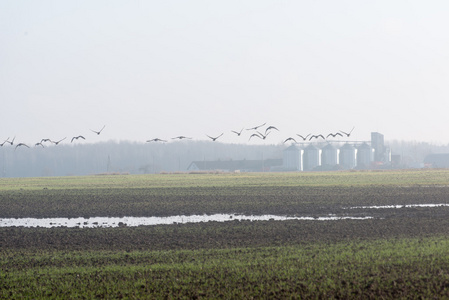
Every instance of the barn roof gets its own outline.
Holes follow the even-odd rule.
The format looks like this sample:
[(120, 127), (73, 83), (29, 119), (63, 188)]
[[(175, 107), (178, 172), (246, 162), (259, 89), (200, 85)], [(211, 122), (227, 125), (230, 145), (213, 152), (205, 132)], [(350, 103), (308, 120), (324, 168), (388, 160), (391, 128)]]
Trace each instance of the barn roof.
[(210, 161), (193, 161), (190, 165), (188, 169), (191, 169), (191, 166), (194, 165), (200, 170), (222, 170), (233, 171), (237, 170), (246, 171), (251, 171), (255, 172), (269, 169), (273, 167), (282, 166), (282, 159), (268, 159), (264, 160), (244, 160)]

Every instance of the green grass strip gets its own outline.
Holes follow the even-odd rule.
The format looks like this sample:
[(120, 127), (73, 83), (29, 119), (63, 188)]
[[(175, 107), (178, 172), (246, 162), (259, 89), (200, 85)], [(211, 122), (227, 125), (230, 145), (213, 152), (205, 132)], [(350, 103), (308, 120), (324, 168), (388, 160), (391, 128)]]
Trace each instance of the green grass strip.
[(23, 251), (6, 251), (0, 254), (0, 297), (17, 299), (28, 298), (92, 298), (96, 297), (115, 298), (121, 297), (140, 298), (146, 297), (199, 298), (280, 298), (284, 297), (315, 298), (329, 297), (360, 298), (428, 298), (449, 296), (449, 239), (444, 237), (398, 239), (342, 242), (329, 244), (321, 243), (281, 247), (156, 251), (113, 252), (109, 251), (45, 251), (38, 253)]

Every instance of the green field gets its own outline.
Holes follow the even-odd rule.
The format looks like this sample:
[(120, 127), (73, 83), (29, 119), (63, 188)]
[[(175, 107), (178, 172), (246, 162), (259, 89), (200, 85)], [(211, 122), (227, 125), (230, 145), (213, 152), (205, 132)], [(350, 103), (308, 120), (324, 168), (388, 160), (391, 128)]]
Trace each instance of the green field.
[[(392, 209), (351, 209), (350, 214), (356, 216), (373, 216), (368, 220), (309, 221), (239, 221), (110, 228), (0, 228), (0, 297), (5, 299), (42, 298), (263, 298), (416, 298), (449, 297), (449, 208), (441, 206)], [(415, 170), (408, 171), (232, 174), (176, 174), (0, 179), (0, 218), (35, 217), (154, 216), (225, 213), (325, 216), (331, 214), (348, 215), (348, 207), (380, 205), (449, 204), (449, 170)]]

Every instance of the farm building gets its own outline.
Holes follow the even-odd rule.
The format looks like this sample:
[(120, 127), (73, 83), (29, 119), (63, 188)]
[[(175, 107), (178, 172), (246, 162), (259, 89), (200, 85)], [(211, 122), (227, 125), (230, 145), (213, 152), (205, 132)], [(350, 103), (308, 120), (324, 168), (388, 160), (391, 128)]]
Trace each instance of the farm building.
[(214, 171), (233, 172), (237, 171), (246, 172), (263, 172), (272, 171), (281, 168), (283, 164), (282, 159), (267, 159), (265, 160), (230, 160), (222, 161), (218, 160), (214, 161), (193, 161), (186, 170), (191, 171)]
[(431, 154), (427, 155), (424, 159), (424, 163), (427, 167), (436, 168), (449, 168), (449, 153), (439, 153), (437, 154)]

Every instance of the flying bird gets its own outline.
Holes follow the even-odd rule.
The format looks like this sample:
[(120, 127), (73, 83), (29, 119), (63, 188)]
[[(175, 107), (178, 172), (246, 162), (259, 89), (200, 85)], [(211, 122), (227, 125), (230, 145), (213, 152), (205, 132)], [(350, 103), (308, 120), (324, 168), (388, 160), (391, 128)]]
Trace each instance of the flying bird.
[(9, 141), (9, 137), (7, 141), (4, 142), (7, 142), (11, 145), (13, 145), (15, 138), (15, 136), (12, 141)]
[(312, 135), (309, 139), (309, 141), (313, 139), (314, 138), (318, 139), (318, 138), (322, 137), (320, 138), (325, 139), (325, 137), (321, 134), (317, 135)]
[(187, 139), (193, 139), (191, 137), (180, 136), (172, 138), (173, 139), (180, 139), (178, 140)]
[(23, 143), (20, 143), (16, 145), (15, 149), (16, 151), (17, 147), (24, 146), (28, 148), (31, 148), (29, 146)]
[(263, 139), (263, 138), (259, 133), (255, 133), (251, 135), (248, 141), (251, 140), (252, 137), (257, 137), (261, 139)]
[(296, 144), (297, 142), (294, 138), (290, 137), (288, 138), (283, 142), (284, 144), (289, 141), (294, 141)]
[(91, 131), (97, 134), (97, 135), (101, 135), (100, 134), (103, 130), (105, 127), (105, 125), (104, 125), (101, 130), (97, 131), (91, 129)]
[(335, 138), (337, 136), (341, 136), (342, 137), (344, 136), (340, 133), (339, 132), (335, 133), (330, 133), (326, 136), (326, 140), (329, 136), (331, 136)]
[(297, 134), (296, 135), (301, 138), (302, 138), (304, 142), (311, 134), (309, 132), (309, 134), (304, 137), (304, 136)]
[(52, 142), (51, 139), (41, 139), (40, 143), (47, 142)]
[(213, 140), (211, 141), (215, 141), (225, 133), (222, 133), (222, 134), (216, 137), (212, 137), (208, 135), (205, 135), (211, 139)]
[(39, 146), (39, 145), (43, 147), (44, 149), (44, 145), (40, 142), (39, 142), (35, 144), (35, 146)]
[(232, 130), (230, 131), (236, 134), (238, 135), (236, 136), (240, 136), (243, 130), (243, 127), (239, 132)]
[(8, 142), (9, 144), (9, 136), (4, 142), (0, 144), (0, 145), (2, 148), (4, 144)]
[(265, 134), (267, 134), (268, 130), (275, 130), (280, 131), (274, 126), (270, 126), (265, 129)]
[(260, 127), (264, 126), (266, 123), (261, 124), (263, 125), (254, 126), (256, 127), (245, 129), (248, 130), (256, 130)]
[(151, 140), (147, 140), (146, 142), (166, 142), (168, 141), (157, 138), (155, 138)]
[(355, 126), (351, 129), (352, 130), (348, 132), (350, 133), (345, 132), (340, 130), (340, 132), (347, 136), (348, 137), (350, 137), (351, 134), (355, 127)]
[(266, 133), (265, 135), (261, 133), (258, 131), (256, 132), (261, 136), (264, 141), (270, 132)]
[(86, 139), (82, 136), (80, 135), (78, 136), (72, 137), (71, 142), (72, 144), (73, 140), (77, 139), (75, 140), (78, 140), (80, 138), (82, 138), (84, 140)]
[(58, 141), (50, 141), (53, 143), (56, 145), (57, 145), (61, 142), (66, 139), (66, 137)]

